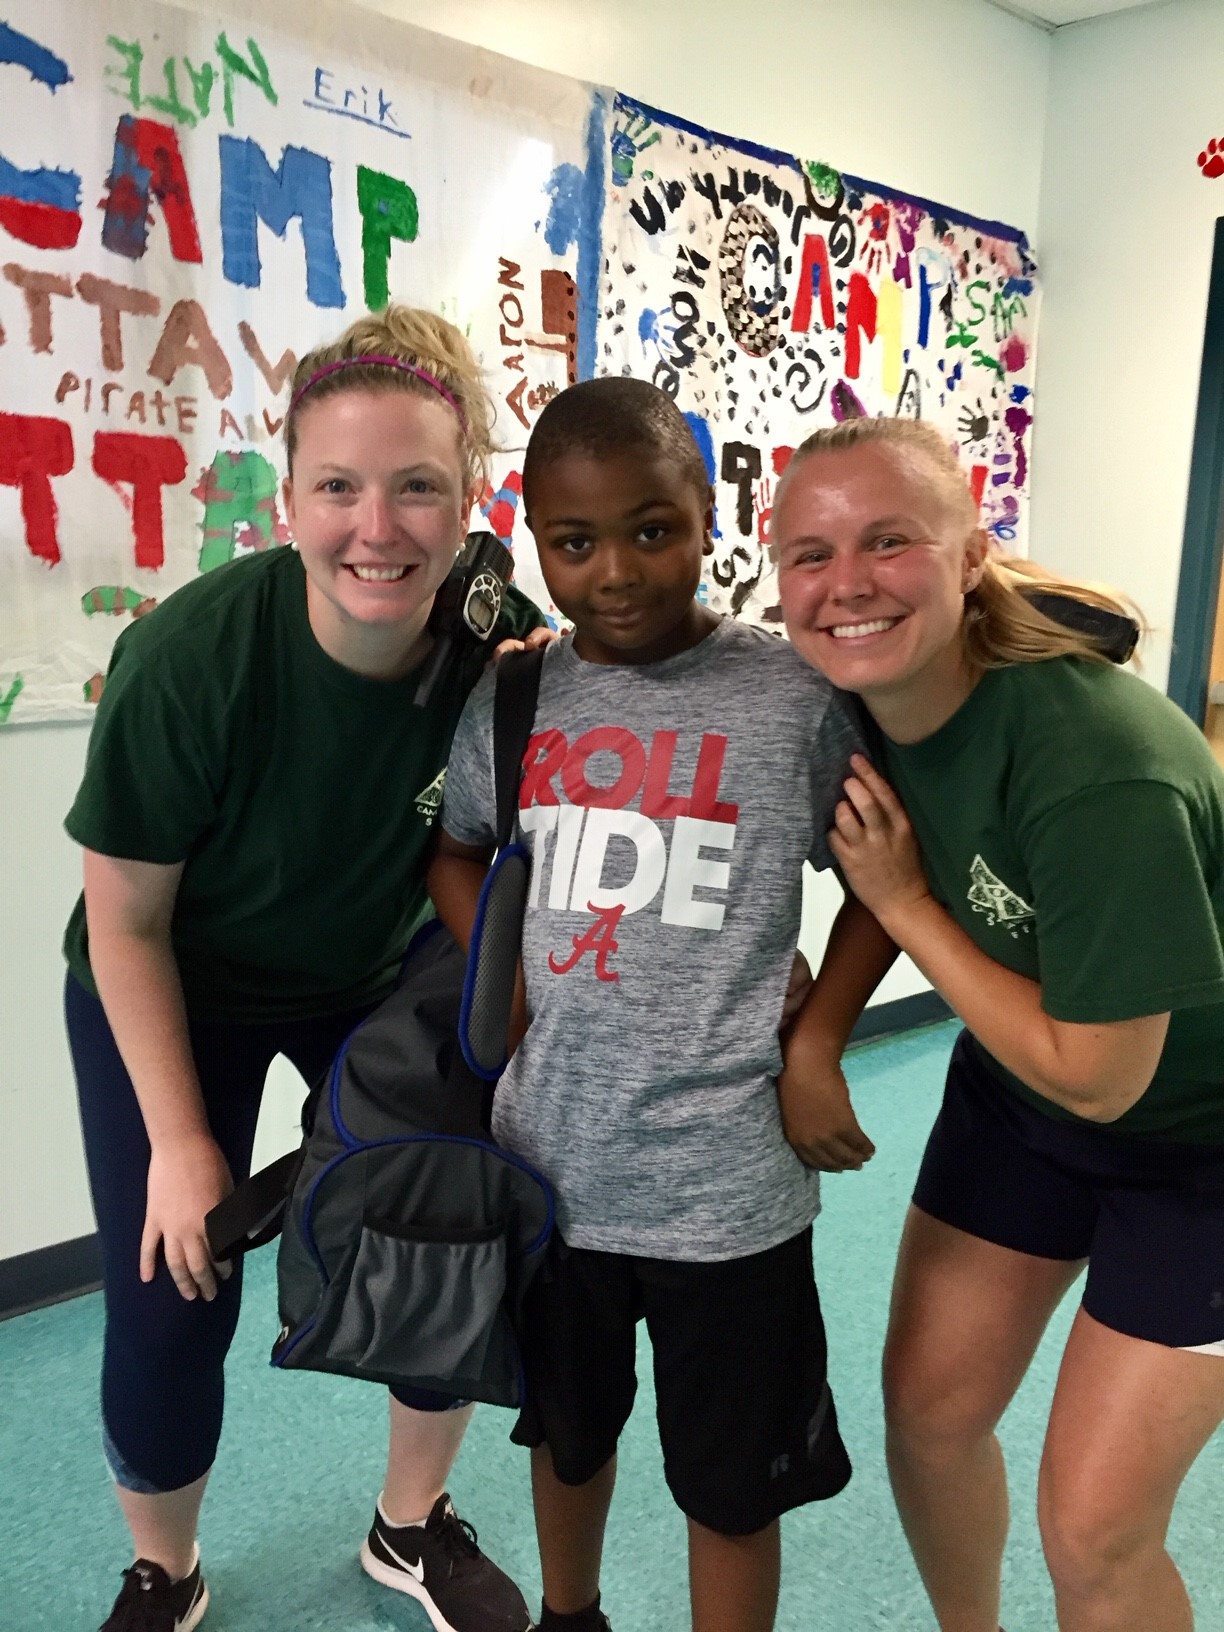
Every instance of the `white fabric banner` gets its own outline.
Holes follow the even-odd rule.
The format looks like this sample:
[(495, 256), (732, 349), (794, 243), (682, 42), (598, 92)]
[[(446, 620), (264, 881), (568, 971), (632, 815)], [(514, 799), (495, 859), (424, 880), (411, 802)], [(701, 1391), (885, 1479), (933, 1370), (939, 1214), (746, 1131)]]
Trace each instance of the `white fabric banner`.
[(9, 0), (0, 46), (0, 724), (89, 715), (117, 632), (190, 577), (247, 551), (284, 544), (282, 420), (295, 359), (389, 297), (439, 309), (468, 332), (487, 372), (501, 445), (483, 522), (516, 549), (518, 582), (551, 612), (518, 503), (522, 449), (538, 411), (566, 383), (604, 371), (651, 377), (688, 413), (718, 488), (719, 546), (703, 591), (713, 603), (755, 620), (776, 621), (776, 597), (762, 546), (774, 480), (807, 431), (846, 413), (918, 413), (938, 421), (961, 446), (994, 534), (1011, 549), (1023, 547), (1036, 287), (1023, 235), (693, 127), (610, 93), (354, 9), (305, 5), (277, 28), (181, 11), (146, 0)]
[(488, 366), (504, 444), (521, 449), (537, 405), (578, 375), (574, 241), (557, 237), (581, 215), (598, 222), (602, 198), (585, 203), (588, 135), (603, 141), (603, 97), (586, 86), (356, 11), (343, 12), (343, 38), (303, 28), (301, 37), (134, 0), (11, 0), (0, 34), (4, 116), (0, 169), (0, 706), (13, 722), (89, 714), (117, 629), (189, 578), (244, 551), (283, 543), (281, 422), (295, 358), (390, 296), (441, 310), (466, 330)]

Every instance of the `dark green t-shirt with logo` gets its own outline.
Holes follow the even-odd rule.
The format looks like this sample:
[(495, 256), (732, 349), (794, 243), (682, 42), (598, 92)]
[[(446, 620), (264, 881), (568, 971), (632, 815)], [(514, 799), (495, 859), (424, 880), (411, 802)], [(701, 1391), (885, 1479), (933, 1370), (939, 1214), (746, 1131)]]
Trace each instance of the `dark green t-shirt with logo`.
[[(330, 1013), (380, 999), (389, 990), (410, 935), (430, 911), (424, 884), (424, 859), (441, 798), (450, 745), (463, 705), (496, 640), (522, 634), (544, 621), (534, 606), (512, 588), (489, 647), (469, 653), (423, 709), (413, 706), (418, 674), (393, 681), (372, 680), (340, 666), (321, 649), (308, 624), (304, 570), (297, 552), (284, 548), (254, 554), (194, 580), (124, 632), (116, 644), (89, 743), (84, 778), (65, 824), (72, 839), (103, 855), (164, 864), (185, 863), (172, 921), (172, 940), (190, 1014), (201, 1019), (256, 1022)], [(93, 991), (83, 900), (78, 900), (64, 939), (72, 974)]]
[[(920, 842), (932, 891), (977, 945), (998, 963), (1040, 983), (1043, 1009), (1058, 1021), (1109, 1023), (1171, 1010), (1168, 1038), (1152, 1086), (1110, 1129), (1150, 1137), (1224, 1144), (1224, 777), (1203, 736), (1173, 703), (1130, 672), (1071, 658), (988, 670), (957, 713), (939, 731), (917, 744), (899, 745), (878, 737), (882, 769), (904, 803)], [(999, 1078), (1047, 1114), (1079, 1120), (1023, 1085), (994, 1060)]]

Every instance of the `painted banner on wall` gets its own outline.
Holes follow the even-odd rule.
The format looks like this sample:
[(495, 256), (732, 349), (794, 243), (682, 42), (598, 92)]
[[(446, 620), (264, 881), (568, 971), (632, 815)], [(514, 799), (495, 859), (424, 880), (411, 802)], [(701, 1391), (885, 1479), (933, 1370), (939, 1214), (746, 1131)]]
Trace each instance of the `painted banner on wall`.
[(358, 11), (302, 7), (290, 34), (131, 0), (95, 7), (86, 0), (10, 0), (0, 22), (0, 78), (6, 115), (0, 140), (0, 723), (89, 715), (117, 632), (194, 574), (285, 541), (281, 426), (296, 357), (389, 296), (440, 309), (468, 332), (487, 372), (502, 450), (481, 508), (486, 524), (515, 548), (521, 585), (548, 607), (518, 503), (522, 449), (541, 406), (574, 378), (623, 371), (654, 379), (688, 414), (718, 488), (719, 541), (703, 591), (712, 603), (755, 621), (777, 620), (764, 542), (772, 488), (790, 449), (817, 425), (851, 413), (922, 413), (958, 442), (997, 538), (1023, 546), (1035, 301), (1034, 271), (1022, 236), (774, 152), (710, 134), (608, 92)]
[(957, 446), (989, 529), (1004, 548), (1023, 553), (1036, 313), (1035, 268), (1022, 234), (1000, 223), (981, 221), (784, 153), (714, 134), (619, 96), (613, 110), (601, 304), (599, 367), (648, 377), (676, 400), (696, 432), (719, 496), (716, 548), (707, 588), (712, 605), (753, 621), (777, 623), (776, 585), (765, 547), (773, 489), (795, 446), (821, 425), (863, 414), (921, 417), (937, 423)]
[[(564, 188), (559, 220), (599, 221), (603, 194), (584, 200), (591, 128), (602, 143), (604, 99), (594, 89), (353, 10), (299, 39), (136, 0), (12, 0), (0, 13), (0, 327), (0, 706), (12, 722), (89, 714), (117, 631), (186, 580), (245, 551), (283, 544), (281, 424), (296, 358), (390, 295), (440, 309), (468, 332), (488, 365), (504, 443), (521, 447), (541, 401), (576, 377), (580, 361), (574, 281), (580, 254), (572, 237), (554, 254), (551, 188)], [(511, 530), (513, 492), (493, 511), (499, 530)]]

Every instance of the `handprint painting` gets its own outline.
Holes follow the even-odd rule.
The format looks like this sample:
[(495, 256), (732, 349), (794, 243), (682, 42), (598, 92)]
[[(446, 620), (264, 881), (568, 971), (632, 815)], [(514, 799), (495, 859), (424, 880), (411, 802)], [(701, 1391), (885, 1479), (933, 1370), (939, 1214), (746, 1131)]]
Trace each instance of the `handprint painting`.
[(696, 432), (718, 495), (716, 539), (704, 589), (712, 606), (750, 621), (780, 627), (776, 583), (767, 545), (773, 491), (794, 447), (818, 426), (860, 415), (922, 417), (940, 426), (965, 466), (989, 532), (1011, 552), (1024, 552), (1038, 289), (1036, 268), (1023, 233), (775, 150), (717, 135), (618, 95), (611, 109), (596, 369), (649, 378), (677, 401)]

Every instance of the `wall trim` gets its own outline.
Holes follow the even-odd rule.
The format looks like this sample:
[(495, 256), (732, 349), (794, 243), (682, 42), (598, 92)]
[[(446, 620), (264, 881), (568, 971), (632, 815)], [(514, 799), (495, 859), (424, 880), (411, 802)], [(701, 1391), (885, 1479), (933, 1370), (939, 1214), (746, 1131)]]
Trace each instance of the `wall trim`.
[[(96, 1233), (0, 1260), (0, 1320), (98, 1289), (101, 1283), (101, 1264)], [(852, 1034), (851, 1047), (948, 1019), (952, 1013), (943, 999), (932, 990), (872, 1006), (861, 1017)]]
[(934, 990), (928, 990), (902, 998), (871, 1006), (862, 1014), (851, 1035), (850, 1047), (953, 1018), (952, 1010), (941, 996)]
[(97, 1235), (91, 1234), (0, 1260), (0, 1320), (97, 1289), (101, 1284), (101, 1260)]

